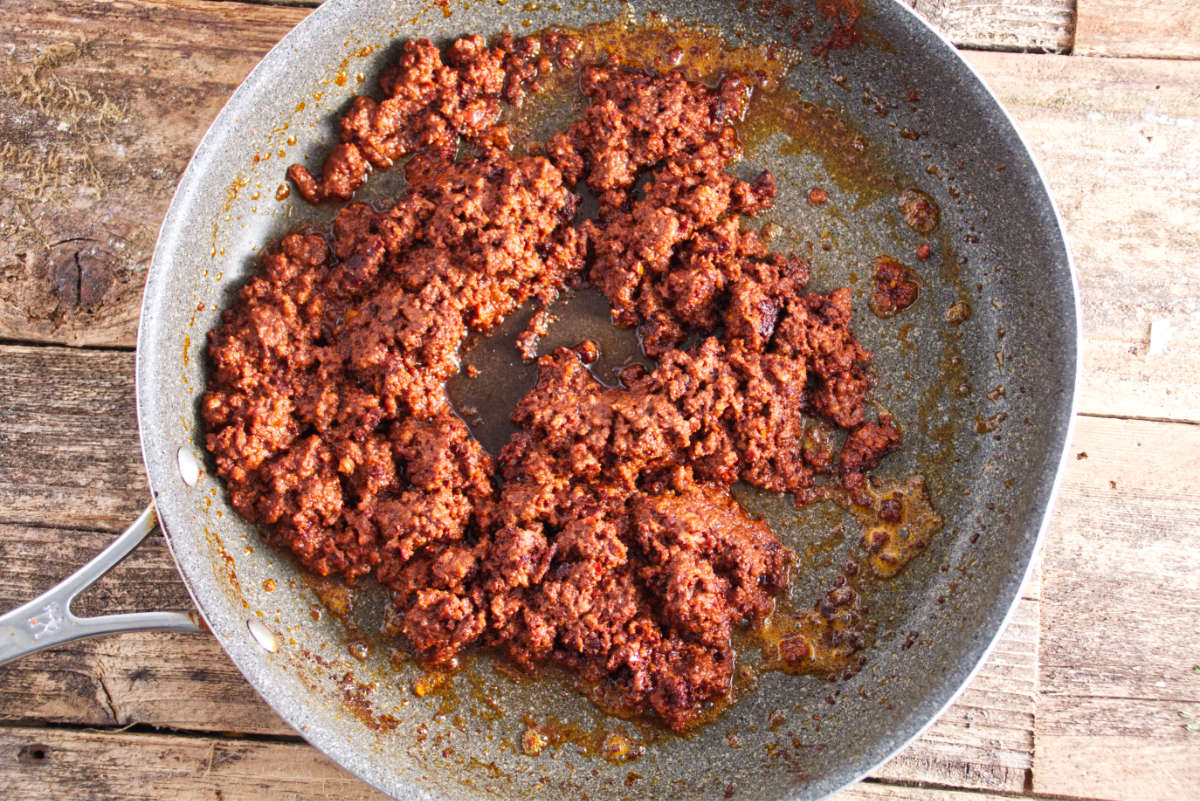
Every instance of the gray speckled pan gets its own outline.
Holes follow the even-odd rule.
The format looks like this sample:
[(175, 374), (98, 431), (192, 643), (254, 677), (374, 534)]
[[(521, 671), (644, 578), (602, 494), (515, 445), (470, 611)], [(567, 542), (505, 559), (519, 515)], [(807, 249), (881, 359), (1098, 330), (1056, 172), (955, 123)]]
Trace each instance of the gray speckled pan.
[[(554, 4), (477, 2), (430, 6), (409, 0), (330, 1), (291, 32), (245, 80), (200, 143), (163, 224), (145, 292), (137, 361), (138, 410), (144, 455), (160, 523), (187, 587), (210, 630), (264, 699), (308, 740), (360, 778), (398, 798), (821, 798), (864, 775), (910, 741), (949, 703), (984, 658), (1013, 607), (1048, 516), (1070, 430), (1078, 364), (1078, 309), (1069, 255), (1047, 187), (1006, 113), (952, 47), (897, 1), (864, 2), (861, 42), (824, 60), (810, 54), (831, 24), (803, 2), (790, 19), (719, 1)], [(787, 78), (807, 101), (829, 106), (868, 141), (867, 155), (902, 186), (916, 185), (937, 199), (943, 222), (926, 263), (913, 257), (919, 238), (898, 220), (894, 191), (859, 194), (829, 174), (824, 160), (777, 134), (748, 150), (744, 169), (772, 168), (780, 183), (775, 248), (797, 248), (812, 257), (817, 290), (853, 283), (859, 334), (876, 356), (877, 398), (905, 428), (906, 447), (879, 471), (887, 477), (924, 473), (946, 526), (898, 578), (868, 589), (876, 636), (865, 669), (846, 682), (768, 672), (716, 722), (685, 738), (604, 716), (554, 678), (514, 681), (480, 655), (433, 694), (412, 692), (417, 666), (392, 667), (381, 644), (361, 661), (350, 654), (345, 626), (326, 613), (314, 622), (315, 594), (289, 559), (274, 552), (232, 512), (221, 485), (204, 469), (192, 486), (183, 479), (204, 457), (196, 404), (204, 386), (204, 337), (265, 244), (301, 222), (327, 220), (332, 212), (275, 196), (289, 161), (318, 162), (333, 138), (331, 119), (357, 90), (370, 91), (397, 38), (536, 30), (550, 24), (578, 26), (624, 14), (642, 20), (656, 10), (666, 18), (720, 27), (732, 43), (788, 39), (788, 27), (811, 15), (816, 27), (798, 39), (803, 57)], [(69, 639), (128, 628), (195, 627), (184, 615), (155, 614), (80, 621), (69, 614), (70, 597), (153, 527), (149, 513), (106, 554), (62, 587), (0, 619), (0, 660)], [(858, 526), (827, 505), (798, 512), (787, 500), (741, 494), (802, 557), (792, 592), (797, 605), (810, 605), (856, 545)], [(533, 374), (502, 341), (517, 323), (466, 356), (484, 375), (452, 386), (461, 407), (489, 448), (506, 438), (507, 413)], [(879, 321), (866, 310), (869, 261), (886, 252), (917, 268), (924, 282), (919, 302), (895, 319)], [(561, 303), (546, 346), (595, 337), (616, 362), (630, 343), (608, 327), (603, 308), (585, 293)], [(635, 761), (612, 765), (585, 745), (618, 729), (645, 749)], [(572, 739), (529, 757), (519, 747), (526, 719), (575, 733)], [(944, 321), (947, 307), (965, 297), (974, 313), (957, 327)], [(380, 606), (362, 592), (355, 613), (368, 630)], [(805, 198), (812, 185), (829, 189), (830, 203), (814, 208)], [(383, 198), (395, 183), (382, 176), (367, 188), (367, 197)]]

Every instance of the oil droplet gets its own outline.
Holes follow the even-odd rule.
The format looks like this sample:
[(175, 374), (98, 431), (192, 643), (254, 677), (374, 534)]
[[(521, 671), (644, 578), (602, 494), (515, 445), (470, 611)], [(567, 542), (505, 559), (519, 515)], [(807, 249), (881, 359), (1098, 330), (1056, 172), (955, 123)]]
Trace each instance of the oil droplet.
[(276, 200), (281, 202), (287, 199), (290, 194), (290, 188), (287, 184), (281, 183), (275, 193)]
[(943, 519), (933, 506), (923, 477), (918, 475), (901, 482), (868, 481), (864, 491), (870, 501), (870, 507), (855, 507), (854, 511), (864, 530), (861, 545), (868, 554), (868, 564), (878, 578), (890, 578), (927, 545), (933, 535), (943, 527)]
[(644, 753), (644, 746), (634, 741), (621, 730), (616, 730), (609, 733), (602, 743), (601, 754), (605, 760), (612, 764), (621, 764), (638, 758)]
[(447, 681), (447, 675), (440, 673), (427, 673), (412, 680), (410, 687), (413, 694), (419, 697), (424, 697), (431, 694)]
[(529, 756), (537, 756), (541, 754), (550, 743), (550, 739), (548, 735), (537, 727), (528, 723), (521, 737), (521, 746), (523, 753)]
[(272, 592), (276, 590), (276, 581), (272, 578), (267, 578), (262, 584), (263, 589), (267, 592)]
[(367, 642), (360, 640), (356, 640), (348, 643), (348, 650), (352, 657), (361, 662), (365, 661), (371, 655), (371, 647)]
[(972, 312), (970, 305), (966, 300), (959, 300), (951, 305), (947, 310), (945, 314), (945, 318), (946, 322), (952, 325), (958, 325), (970, 319)]

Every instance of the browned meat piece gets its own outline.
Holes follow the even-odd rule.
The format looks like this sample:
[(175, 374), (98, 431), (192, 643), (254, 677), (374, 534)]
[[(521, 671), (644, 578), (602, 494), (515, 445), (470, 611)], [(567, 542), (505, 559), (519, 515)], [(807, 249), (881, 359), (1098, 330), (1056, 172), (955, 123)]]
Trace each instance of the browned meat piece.
[(833, 466), (835, 456), (834, 427), (827, 422), (815, 422), (805, 430), (802, 442), (802, 452), (805, 463), (816, 472), (830, 472)]
[(601, 200), (602, 209), (611, 210), (624, 206), (639, 170), (666, 160), (682, 161), (705, 146), (715, 147), (714, 156), (727, 164), (739, 151), (731, 121), (740, 117), (746, 102), (743, 80), (735, 74), (726, 78), (715, 92), (698, 83), (686, 81), (678, 71), (657, 77), (610, 66), (584, 68), (581, 84), (590, 101), (583, 117), (551, 141), (549, 152), (565, 162), (560, 165), (569, 176), (586, 160), (588, 184)]
[(915, 275), (908, 267), (889, 257), (885, 256), (876, 260), (873, 272), (873, 288), (870, 300), (871, 309), (878, 316), (885, 318), (890, 317), (910, 306), (918, 298), (919, 288)]
[(557, 32), (543, 35), (550, 46), (543, 48), (542, 38), (515, 40), (509, 35), (489, 49), (481, 36), (468, 36), (455, 41), (446, 50), (445, 57), (430, 40), (407, 40), (397, 61), (386, 69), (379, 83), (385, 97), (380, 100), (358, 95), (338, 124), (341, 143), (327, 155), (318, 180), (303, 164), (292, 164), (286, 174), (309, 203), (349, 199), (366, 178), (368, 168), (387, 169), (404, 156), (421, 150), (447, 162), (454, 158), (460, 136), (482, 146), (506, 147), (507, 139), (503, 127), (495, 126), (500, 116), (500, 98), (518, 103), (530, 86), (552, 70), (572, 62), (580, 41)]
[(840, 467), (843, 473), (861, 472), (875, 467), (884, 456), (898, 449), (901, 443), (901, 434), (890, 415), (881, 415), (878, 424), (866, 424), (851, 432), (842, 450), (840, 458)]
[(518, 351), (524, 361), (534, 361), (537, 357), (537, 348), (540, 338), (546, 335), (555, 317), (545, 309), (540, 309), (535, 312), (525, 329), (518, 335), (516, 343)]
[(903, 190), (899, 196), (898, 203), (903, 220), (912, 230), (925, 235), (932, 233), (938, 226), (940, 219), (940, 211), (936, 203), (928, 194), (913, 188)]

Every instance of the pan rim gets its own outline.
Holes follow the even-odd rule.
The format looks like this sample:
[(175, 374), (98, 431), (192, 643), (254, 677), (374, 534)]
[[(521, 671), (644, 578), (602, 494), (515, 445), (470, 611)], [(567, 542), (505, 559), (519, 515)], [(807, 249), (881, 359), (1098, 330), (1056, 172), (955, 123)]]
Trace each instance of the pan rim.
[[(149, 484), (158, 509), (160, 524), (176, 567), (195, 606), (223, 649), (265, 702), (307, 741), (352, 774), (382, 792), (397, 798), (438, 798), (423, 787), (399, 783), (396, 776), (321, 725), (310, 725), (305, 703), (299, 703), (267, 675), (274, 670), (242, 626), (235, 627), (211, 614), (212, 604), (201, 601), (206, 587), (199, 571), (210, 567), (198, 552), (185, 550), (177, 537), (183, 515), (174, 509), (175, 490), (158, 452), (150, 399), (156, 381), (152, 355), (165, 335), (156, 312), (166, 300), (170, 260), (208, 164), (220, 156), (220, 147), (240, 109), (265, 88), (269, 66), (286, 49), (303, 47), (329, 18), (336, 19), (344, 3), (332, 0), (313, 11), (278, 42), (243, 80), (206, 131), (182, 176), (159, 232), (146, 283), (139, 321), (136, 363), (136, 392), (140, 443)], [(900, 0), (872, 0), (871, 5), (898, 7), (951, 50), (967, 76), (999, 113), (1030, 163), (1036, 183), (1050, 209), (1064, 255), (1071, 294), (1070, 313), (1074, 336), (1064, 337), (1072, 347), (1073, 371), (1063, 371), (1065, 403), (1055, 411), (1053, 431), (1062, 435), (1060, 450), (1032, 545), (1022, 550), (1024, 565), (1001, 583), (1002, 591), (988, 608), (984, 628), (959, 655), (959, 663), (925, 694), (895, 729), (898, 739), (880, 737), (860, 754), (858, 768), (832, 772), (806, 789), (818, 795), (789, 795), (793, 798), (824, 798), (862, 779), (915, 740), (953, 704), (990, 655), (1011, 620), (1043, 543), (1061, 487), (1076, 423), (1082, 372), (1082, 315), (1078, 277), (1061, 215), (1043, 172), (1012, 117), (973, 66), (936, 29)], [(991, 623), (1003, 603), (1004, 613)], [(1047, 449), (1047, 463), (1053, 458), (1053, 449)]]

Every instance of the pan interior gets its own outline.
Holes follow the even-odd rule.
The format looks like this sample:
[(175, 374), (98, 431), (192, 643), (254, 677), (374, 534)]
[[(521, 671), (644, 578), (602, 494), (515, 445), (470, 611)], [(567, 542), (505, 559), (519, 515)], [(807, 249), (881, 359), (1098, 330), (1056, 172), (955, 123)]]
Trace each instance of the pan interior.
[[(1064, 445), (1074, 390), (1076, 320), (1069, 262), (1053, 208), (1026, 150), (992, 97), (937, 36), (892, 0), (862, 3), (858, 40), (847, 49), (813, 55), (834, 25), (813, 6), (799, 5), (790, 16), (758, 14), (726, 2), (600, 4), (562, 9), (515, 4), (436, 5), (332, 1), (318, 9), (274, 50), (233, 97), (197, 151), (166, 219), (147, 286), (138, 356), (139, 410), (143, 447), (158, 509), (182, 575), (219, 640), (261, 694), (308, 739), (359, 776), (396, 797), (718, 797), (819, 798), (863, 774), (909, 739), (945, 705), (983, 656), (1015, 599), (1036, 543)], [(782, 41), (794, 46), (796, 62), (786, 77), (788, 103), (810, 103), (827, 126), (862, 144), (875, 179), (858, 179), (806, 128), (765, 126), (744, 134), (746, 174), (772, 169), (781, 189), (775, 208), (754, 223), (774, 226), (773, 249), (794, 250), (813, 261), (813, 290), (854, 286), (856, 331), (875, 356), (876, 398), (903, 426), (907, 445), (877, 472), (884, 477), (925, 476), (946, 526), (900, 576), (869, 591), (876, 638), (864, 670), (845, 682), (767, 672), (717, 721), (684, 738), (655, 727), (606, 717), (555, 679), (518, 678), (482, 654), (452, 676), (426, 676), (414, 665), (391, 666), (387, 647), (371, 638), (381, 613), (378, 592), (345, 592), (306, 578), (237, 517), (211, 473), (189, 489), (172, 469), (180, 445), (204, 454), (196, 406), (204, 385), (204, 337), (268, 243), (300, 224), (325, 224), (332, 214), (277, 190), (291, 161), (318, 162), (335, 138), (331, 121), (357, 91), (367, 91), (404, 38), (536, 30), (554, 24), (580, 27), (620, 16), (635, 26), (650, 22), (721, 30), (729, 45)], [(798, 606), (810, 605), (856, 545), (858, 525), (827, 504), (797, 510), (789, 500), (747, 490), (738, 497), (802, 557), (791, 590)], [(479, 379), (450, 386), (457, 404), (487, 448), (506, 440), (506, 415), (535, 376), (508, 344), (525, 321), (519, 313), (464, 358), (483, 370)], [(637, 355), (629, 337), (610, 328), (603, 300), (586, 291), (561, 299), (541, 350), (594, 337), (614, 365)], [(923, 281), (918, 303), (897, 317), (882, 321), (866, 310), (872, 260), (888, 254), (917, 269)], [(895, 194), (910, 185), (930, 194), (942, 210), (941, 227), (929, 240), (910, 231), (899, 218)], [(263, 621), (280, 639), (277, 654), (264, 653), (245, 628), (249, 618)], [(367, 199), (382, 201), (399, 188), (397, 175), (380, 175), (367, 185)], [(527, 729), (546, 735), (549, 745), (535, 757), (521, 743)], [(963, 301), (972, 311), (966, 323), (947, 323), (947, 310)], [(806, 198), (812, 186), (828, 190), (830, 202), (815, 208)], [(927, 262), (913, 256), (924, 241), (932, 246)]]

